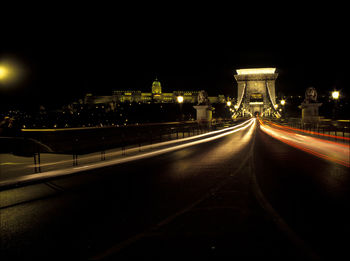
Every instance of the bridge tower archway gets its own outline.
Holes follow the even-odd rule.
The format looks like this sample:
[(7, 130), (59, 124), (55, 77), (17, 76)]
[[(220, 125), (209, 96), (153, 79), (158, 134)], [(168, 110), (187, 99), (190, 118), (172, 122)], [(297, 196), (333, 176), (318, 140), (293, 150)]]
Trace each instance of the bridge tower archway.
[(257, 112), (260, 114), (265, 112), (270, 109), (270, 110), (275, 111), (275, 114), (278, 118), (279, 114), (276, 110), (275, 82), (278, 76), (276, 72), (276, 68), (254, 68), (252, 69), (240, 69), (236, 70), (237, 74), (234, 76), (237, 82), (238, 86), (237, 104), (238, 108), (243, 108), (253, 116)]

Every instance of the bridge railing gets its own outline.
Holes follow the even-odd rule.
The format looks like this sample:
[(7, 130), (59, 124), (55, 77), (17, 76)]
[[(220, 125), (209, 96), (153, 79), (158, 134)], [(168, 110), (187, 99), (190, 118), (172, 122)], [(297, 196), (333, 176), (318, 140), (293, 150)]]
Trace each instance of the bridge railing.
[(335, 140), (347, 143), (349, 143), (350, 133), (350, 120), (340, 120), (320, 119), (320, 121), (316, 123), (303, 123), (300, 118), (291, 118), (287, 119), (269, 119), (278, 124), (296, 129), (302, 130), (304, 134), (316, 136), (314, 135), (318, 133), (322, 135), (315, 135), (320, 138), (330, 140)]
[[(21, 137), (8, 137), (12, 142), (7, 142), (6, 146), (2, 146), (3, 150), (0, 153), (7, 153), (28, 158), (33, 157), (33, 167), (34, 173), (40, 172), (49, 168), (43, 167), (49, 159), (57, 158), (58, 161), (63, 160), (67, 163), (67, 156), (71, 156), (71, 166), (75, 166), (83, 162), (92, 155), (94, 155), (94, 160), (106, 160), (107, 151), (115, 153), (119, 151), (122, 156), (132, 152), (140, 151), (146, 146), (165, 141), (180, 139), (204, 133), (233, 125), (233, 121), (222, 121), (216, 122), (211, 125), (201, 125), (194, 121), (189, 122), (175, 122), (155, 124), (132, 125), (113, 127), (64, 129), (30, 130), (22, 131)], [(50, 157), (51, 153), (55, 154)], [(6, 140), (3, 137), (2, 141)], [(99, 153), (101, 155), (96, 157)]]

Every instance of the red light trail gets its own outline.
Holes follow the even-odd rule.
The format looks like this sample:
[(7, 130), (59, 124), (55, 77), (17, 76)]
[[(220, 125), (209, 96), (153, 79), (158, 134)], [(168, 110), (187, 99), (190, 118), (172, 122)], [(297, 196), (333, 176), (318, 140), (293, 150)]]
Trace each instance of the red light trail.
[(307, 133), (315, 135), (332, 137), (336, 137), (345, 140), (349, 140), (349, 138), (323, 134), (309, 131), (302, 130), (290, 127), (280, 125), (273, 123), (266, 124), (263, 120), (259, 119), (260, 125), (260, 129), (267, 134), (280, 141), (291, 146), (323, 159), (328, 160), (347, 167), (350, 167), (350, 146), (346, 144), (331, 141), (313, 137), (308, 136), (297, 133), (295, 131)]

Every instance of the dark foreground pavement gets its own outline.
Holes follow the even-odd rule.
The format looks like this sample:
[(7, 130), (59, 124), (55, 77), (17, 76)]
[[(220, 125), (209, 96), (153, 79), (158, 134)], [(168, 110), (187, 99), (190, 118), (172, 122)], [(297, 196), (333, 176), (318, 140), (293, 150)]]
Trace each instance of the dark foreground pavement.
[(265, 260), (308, 260), (312, 259), (308, 252), (294, 244), (280, 229), (273, 219), (274, 217), (260, 206), (254, 194), (249, 167), (245, 166), (237, 175), (229, 177), (209, 194), (185, 210), (175, 214), (147, 231), (116, 245), (92, 259), (97, 260), (129, 260), (141, 257), (156, 258), (160, 260), (185, 260), (190, 259), (209, 260), (225, 260), (230, 257), (236, 260), (252, 260), (259, 257)]

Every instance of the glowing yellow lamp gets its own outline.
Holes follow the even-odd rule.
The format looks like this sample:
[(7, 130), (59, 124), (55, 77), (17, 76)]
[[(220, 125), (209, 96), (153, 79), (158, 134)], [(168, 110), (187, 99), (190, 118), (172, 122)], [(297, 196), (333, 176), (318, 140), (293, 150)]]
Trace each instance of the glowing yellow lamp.
[(339, 92), (340, 91), (333, 91), (332, 94), (332, 98), (334, 99), (338, 99), (340, 95)]
[(0, 66), (0, 80), (3, 79), (4, 79), (8, 76), (9, 72), (7, 68), (4, 66)]
[(183, 103), (184, 99), (184, 97), (182, 96), (178, 96), (177, 99), (178, 104), (179, 103)]

